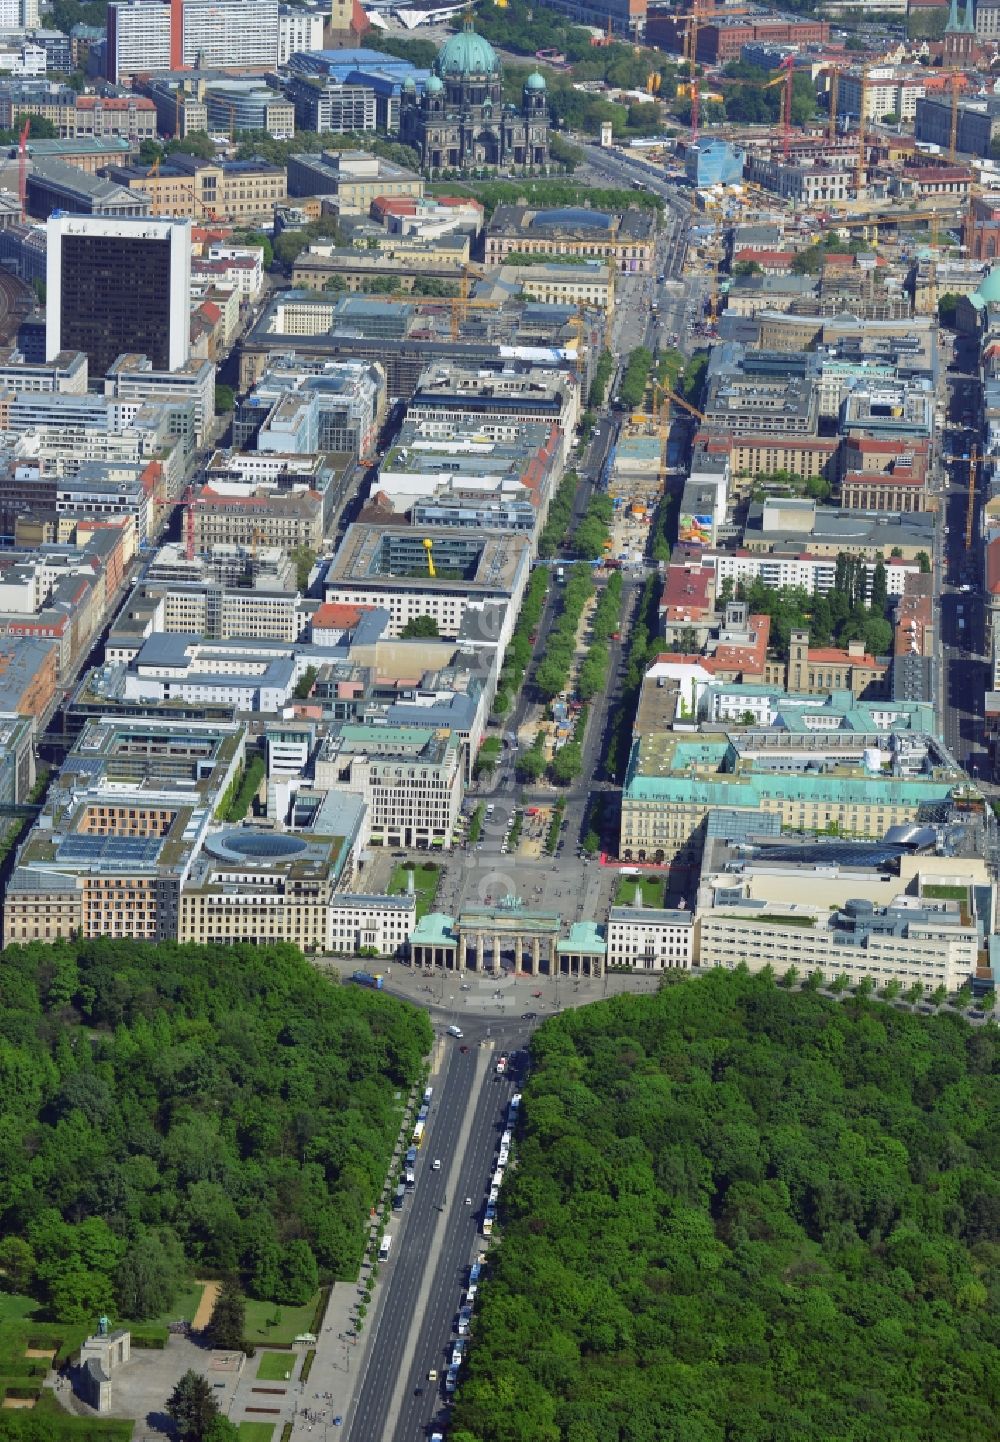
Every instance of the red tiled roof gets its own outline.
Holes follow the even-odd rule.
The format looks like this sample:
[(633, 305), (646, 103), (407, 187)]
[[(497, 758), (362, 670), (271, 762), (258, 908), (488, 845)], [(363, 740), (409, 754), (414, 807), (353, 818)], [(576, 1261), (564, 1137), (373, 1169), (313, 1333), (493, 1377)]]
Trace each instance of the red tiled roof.
[(879, 664), (875, 657), (867, 654), (852, 656), (847, 649), (835, 648), (809, 648), (808, 653), (808, 661), (822, 664), (844, 664), (866, 668), (877, 668)]
[(313, 616), (312, 625), (314, 629), (347, 629), (357, 624), (362, 614), (374, 608), (367, 606), (360, 606), (343, 603), (325, 602), (317, 608)]
[(986, 587), (990, 594), (995, 595), (1000, 594), (1000, 536), (989, 543), (986, 549)]

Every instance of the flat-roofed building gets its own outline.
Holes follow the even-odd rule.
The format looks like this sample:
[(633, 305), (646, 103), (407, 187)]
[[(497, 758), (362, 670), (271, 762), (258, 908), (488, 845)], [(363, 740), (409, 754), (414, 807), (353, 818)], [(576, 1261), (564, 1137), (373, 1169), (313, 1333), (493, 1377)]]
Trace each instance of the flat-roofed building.
[(348, 790), (364, 797), (370, 844), (411, 849), (450, 849), (465, 789), (461, 738), (447, 730), (435, 731), (413, 725), (373, 727), (347, 723), (323, 741), (315, 762), (315, 784), (318, 789)]
[(694, 961), (694, 914), (689, 911), (647, 907), (639, 905), (613, 905), (609, 911), (607, 927), (607, 966), (625, 966), (640, 970), (690, 969)]
[(390, 616), (389, 635), (398, 636), (411, 619), (431, 615), (443, 637), (458, 637), (470, 609), (494, 615), (493, 602), (505, 608), (505, 616), (493, 639), (503, 653), (510, 636), (530, 570), (532, 546), (526, 537), (491, 532), (480, 535), (443, 529), (432, 530), (400, 525), (369, 525), (357, 523), (349, 528), (325, 578), (325, 599), (339, 603), (386, 608)]
[(385, 958), (406, 957), (409, 939), (416, 925), (416, 899), (414, 895), (390, 896), (343, 892), (333, 898), (330, 905), (330, 933), (329, 950), (335, 954), (369, 956), (373, 951)]
[(837, 732), (830, 735), (751, 735), (651, 733), (634, 741), (622, 797), (620, 854), (623, 860), (689, 864), (700, 855), (706, 818), (713, 808), (776, 813), (783, 828), (819, 833), (836, 829), (840, 834), (862, 839), (882, 837), (889, 827), (916, 819), (921, 807), (975, 794), (957, 763), (935, 737), (906, 731), (902, 736)]
[(21, 848), (5, 896), (3, 942), (51, 941), (76, 934), (156, 941), (177, 939), (181, 888), (224, 794), (239, 772), (246, 738), (242, 726), (146, 719), (139, 721), (96, 720), (87, 724), (50, 788), (41, 814)]

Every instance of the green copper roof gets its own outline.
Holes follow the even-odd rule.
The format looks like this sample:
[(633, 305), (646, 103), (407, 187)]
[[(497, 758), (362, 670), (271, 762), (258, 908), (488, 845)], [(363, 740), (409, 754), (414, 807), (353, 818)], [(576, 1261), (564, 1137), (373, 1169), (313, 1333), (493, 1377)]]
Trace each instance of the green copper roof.
[(525, 88), (529, 90), (538, 91), (546, 90), (546, 83), (544, 78), (536, 69), (528, 77), (525, 83)]
[(450, 37), (439, 53), (434, 64), (435, 72), (442, 77), (454, 77), (472, 75), (491, 75), (500, 73), (500, 63), (495, 51), (486, 39), (475, 32), (468, 21), (463, 31)]

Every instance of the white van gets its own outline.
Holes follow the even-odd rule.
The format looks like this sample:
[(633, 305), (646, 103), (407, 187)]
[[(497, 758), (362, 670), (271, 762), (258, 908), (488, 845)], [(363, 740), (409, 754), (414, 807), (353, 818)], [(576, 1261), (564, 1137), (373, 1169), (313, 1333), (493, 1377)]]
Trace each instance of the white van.
[(456, 1038), (463, 1038), (463, 1031), (456, 1025), (453, 1024), (448, 1026), (447, 1030), (447, 1034)]

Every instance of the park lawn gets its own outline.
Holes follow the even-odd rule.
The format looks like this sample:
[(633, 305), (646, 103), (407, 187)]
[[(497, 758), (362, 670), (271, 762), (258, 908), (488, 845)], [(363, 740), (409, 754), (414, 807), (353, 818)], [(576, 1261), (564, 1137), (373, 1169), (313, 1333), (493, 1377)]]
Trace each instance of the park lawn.
[(271, 1442), (276, 1424), (252, 1421), (241, 1421), (238, 1425), (240, 1442)]
[(0, 1326), (6, 1323), (21, 1321), (31, 1316), (38, 1308), (40, 1304), (33, 1298), (20, 1294), (5, 1292), (0, 1292)]
[[(414, 888), (416, 895), (416, 917), (418, 921), (432, 909), (441, 878), (441, 871), (416, 864), (412, 870)], [(398, 866), (394, 869), (389, 888), (389, 895), (406, 895), (408, 890), (408, 877), (411, 873), (408, 867)]]
[(664, 906), (667, 882), (664, 876), (646, 876), (620, 875), (616, 890), (615, 904), (631, 906), (635, 904), (636, 886), (640, 886), (643, 907), (660, 908)]
[(247, 1298), (245, 1305), (246, 1320), (244, 1336), (248, 1341), (265, 1345), (271, 1343), (278, 1345), (291, 1343), (295, 1336), (312, 1331), (321, 1294), (318, 1290), (306, 1305), (295, 1307)]
[(13, 1293), (0, 1293), (0, 1396), (9, 1388), (33, 1390), (39, 1389), (49, 1366), (48, 1359), (26, 1357), (26, 1348), (53, 1349), (63, 1360), (80, 1346), (89, 1329), (83, 1324), (74, 1325), (35, 1321), (34, 1316), (40, 1304), (29, 1296)]
[(286, 1381), (286, 1373), (290, 1379), (296, 1363), (296, 1354), (289, 1350), (271, 1351), (264, 1351), (260, 1353), (258, 1366), (256, 1375), (259, 1380), (272, 1381)]
[(132, 1420), (74, 1416), (64, 1411), (51, 1391), (45, 1391), (40, 1396), (32, 1412), (33, 1417), (44, 1416), (46, 1428), (50, 1429), (45, 1435), (52, 1437), (52, 1442), (130, 1442), (135, 1424)]

